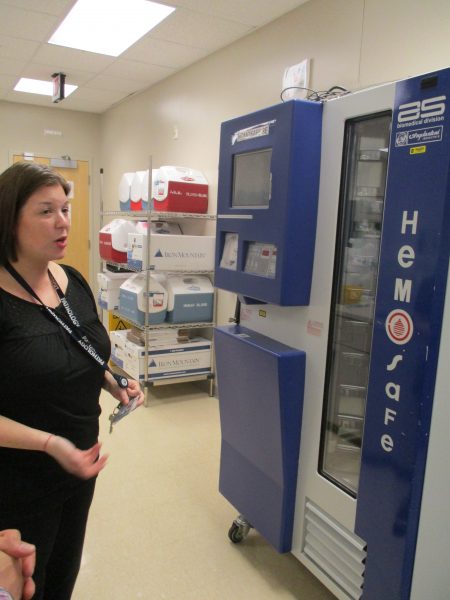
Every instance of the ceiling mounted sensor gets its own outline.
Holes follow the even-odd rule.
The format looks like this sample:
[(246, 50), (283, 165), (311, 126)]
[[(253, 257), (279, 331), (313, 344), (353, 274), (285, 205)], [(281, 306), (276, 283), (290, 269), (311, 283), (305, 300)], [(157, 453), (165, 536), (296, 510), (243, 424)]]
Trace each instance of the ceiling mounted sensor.
[(52, 100), (55, 104), (61, 101), (65, 98), (65, 79), (66, 75), (63, 73), (53, 73), (52, 75), (53, 87), (53, 91)]
[(48, 41), (49, 43), (76, 49), (112, 56), (118, 56), (172, 13), (176, 8), (147, 0), (78, 0), (57, 29)]

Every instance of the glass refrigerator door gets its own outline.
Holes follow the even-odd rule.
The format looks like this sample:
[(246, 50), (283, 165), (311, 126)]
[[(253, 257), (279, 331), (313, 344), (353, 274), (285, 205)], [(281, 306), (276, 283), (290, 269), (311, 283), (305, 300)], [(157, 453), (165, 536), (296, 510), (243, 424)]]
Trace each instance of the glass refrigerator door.
[(346, 126), (338, 228), (325, 388), (324, 408), (321, 440), (320, 473), (355, 497), (357, 493), (360, 467), (361, 445), (364, 423), (378, 264), (387, 168), (391, 113), (383, 113), (347, 121)]

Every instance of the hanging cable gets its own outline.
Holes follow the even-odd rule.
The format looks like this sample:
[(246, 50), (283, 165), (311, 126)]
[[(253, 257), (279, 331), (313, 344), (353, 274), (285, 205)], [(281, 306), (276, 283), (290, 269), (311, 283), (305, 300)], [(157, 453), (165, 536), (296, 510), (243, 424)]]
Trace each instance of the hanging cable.
[(335, 85), (326, 90), (320, 91), (316, 91), (309, 88), (298, 86), (292, 86), (284, 88), (281, 92), (280, 95), (281, 100), (284, 102), (286, 101), (284, 97), (285, 92), (292, 89), (301, 90), (307, 91), (306, 99), (311, 101), (315, 101), (322, 102), (345, 95), (349, 94), (351, 92), (341, 86)]

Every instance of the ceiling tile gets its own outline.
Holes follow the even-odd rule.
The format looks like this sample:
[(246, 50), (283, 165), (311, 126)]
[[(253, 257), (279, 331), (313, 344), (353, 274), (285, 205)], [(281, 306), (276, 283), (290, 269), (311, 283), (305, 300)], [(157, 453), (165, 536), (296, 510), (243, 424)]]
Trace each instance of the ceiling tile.
[(180, 44), (193, 47), (213, 50), (218, 49), (247, 34), (252, 31), (252, 27), (247, 25), (191, 11), (192, 10), (179, 9), (174, 12), (164, 21), (151, 31), (150, 37), (156, 39), (160, 39), (172, 41), (176, 40)]
[(60, 17), (65, 17), (75, 2), (75, 0), (4, 0), (0, 0), (0, 5), (12, 6), (12, 7), (24, 9), (30, 11), (39, 12)]
[(0, 35), (15, 37), (43, 42), (47, 42), (49, 37), (59, 24), (59, 20), (56, 16), (40, 13), (33, 10), (25, 10), (0, 4)]
[[(101, 112), (130, 95), (148, 88), (179, 70), (187, 67), (211, 53), (232, 43), (272, 20), (302, 4), (304, 0), (166, 0), (169, 5), (176, 6), (177, 10), (118, 58), (48, 44), (49, 37), (74, 4), (76, 0), (0, 0), (0, 97), (10, 101), (49, 107), (97, 112)], [(21, 76), (47, 80), (55, 72), (65, 72), (67, 83), (78, 85), (79, 89), (62, 103), (54, 104), (48, 97), (14, 92), (13, 87)]]
[(17, 77), (14, 75), (0, 74), (0, 89), (6, 89), (4, 88), (10, 89), (14, 87), (17, 82)]
[(222, 0), (174, 0), (171, 5), (184, 8), (241, 23), (255, 27), (261, 26), (296, 8), (309, 0), (259, 0), (255, 1), (229, 0), (225, 2)]
[(31, 59), (39, 47), (39, 42), (0, 35), (0, 57), (5, 58), (20, 59), (24, 59), (28, 60)]
[(151, 64), (169, 67), (176, 69), (182, 68), (199, 60), (208, 54), (208, 51), (204, 49), (191, 47), (165, 40), (155, 39), (150, 37), (146, 37), (131, 48), (122, 56), (126, 59), (135, 60)]
[(50, 80), (53, 73), (58, 72), (64, 72), (66, 75), (66, 83), (79, 86), (84, 85), (92, 80), (95, 74), (74, 69), (67, 70), (56, 65), (49, 65), (33, 62), (29, 62), (23, 70), (21, 75), (25, 77), (44, 80)]
[(112, 57), (75, 49), (67, 48), (55, 45), (44, 44), (39, 49), (34, 57), (34, 62), (48, 65), (54, 67), (57, 71), (75, 69), (93, 73), (98, 73), (113, 63), (115, 59)]
[(123, 77), (129, 79), (140, 81), (155, 81), (173, 74), (174, 69), (163, 67), (156, 65), (148, 64), (137, 61), (118, 59), (111, 66), (104, 70), (102, 74), (115, 77)]
[(12, 76), (16, 75), (17, 79), (20, 77), (20, 74), (25, 67), (28, 61), (22, 60), (15, 60), (7, 59), (0, 57), (0, 75), (12, 75)]
[(78, 98), (77, 99), (70, 96), (64, 100), (58, 103), (53, 103), (50, 97), (46, 96), (16, 92), (13, 91), (6, 94), (4, 98), (7, 101), (40, 106), (48, 108), (70, 110), (79, 110), (89, 112), (97, 112), (101, 113), (111, 105), (111, 101), (98, 100)]
[(91, 89), (113, 90), (117, 90), (129, 93), (128, 94), (136, 92), (142, 88), (142, 82), (122, 77), (115, 77), (103, 74), (91, 78), (88, 85)]
[(9, 101), (35, 105), (46, 106), (50, 107), (53, 104), (50, 96), (46, 96), (37, 94), (31, 94), (12, 90), (7, 94), (6, 99)]
[(102, 113), (112, 106), (112, 104), (110, 100), (101, 101), (97, 99), (95, 100), (91, 99), (75, 98), (70, 97), (65, 100), (61, 102), (56, 105), (53, 105), (63, 110), (73, 110), (94, 113)]
[(115, 103), (127, 96), (129, 94), (125, 91), (115, 90), (102, 90), (86, 87), (88, 86), (83, 86), (82, 88), (78, 88), (69, 98), (85, 100), (92, 100), (102, 102), (106, 102), (109, 100), (110, 103)]

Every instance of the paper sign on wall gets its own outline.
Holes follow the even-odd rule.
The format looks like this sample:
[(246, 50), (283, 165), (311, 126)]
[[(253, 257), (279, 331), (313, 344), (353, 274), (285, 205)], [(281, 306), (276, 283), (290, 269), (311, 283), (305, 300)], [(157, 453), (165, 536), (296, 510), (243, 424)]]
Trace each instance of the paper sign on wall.
[(309, 91), (308, 89), (309, 83), (310, 59), (304, 59), (303, 61), (295, 65), (286, 68), (283, 77), (282, 89), (283, 91), (282, 95), (284, 101), (296, 98), (302, 99), (306, 97)]

